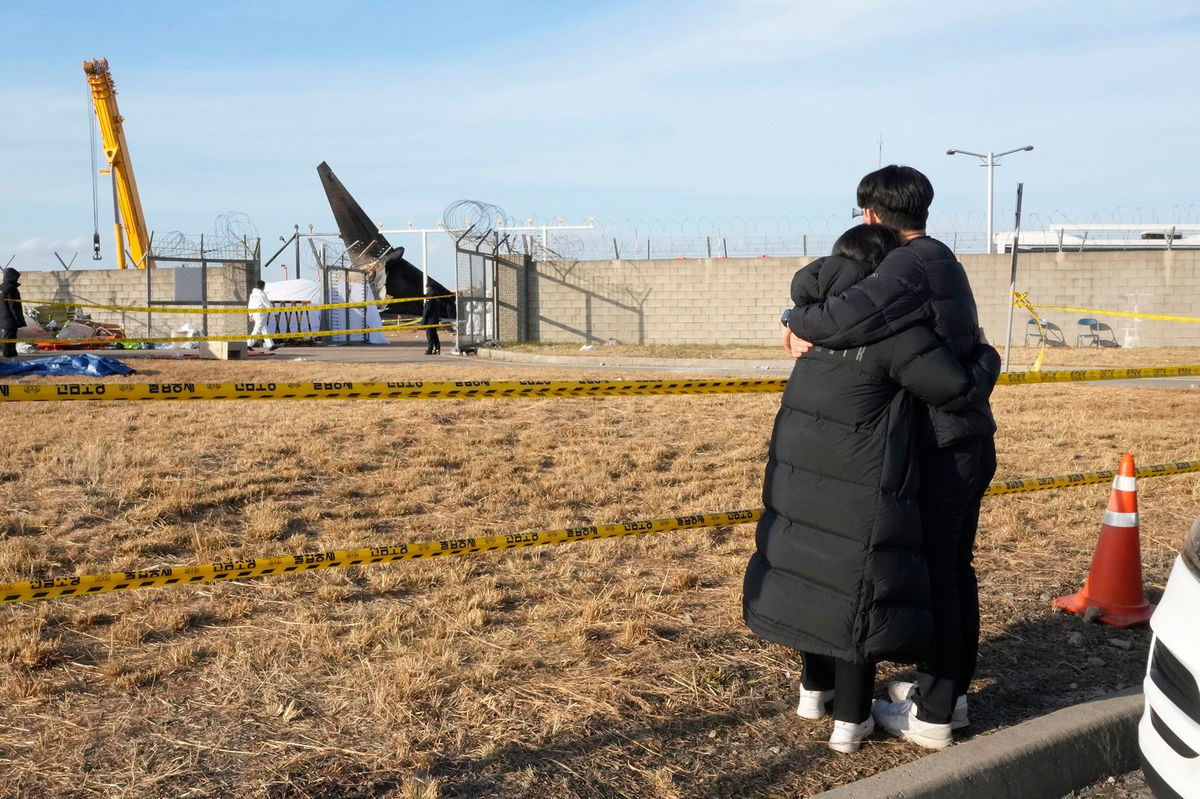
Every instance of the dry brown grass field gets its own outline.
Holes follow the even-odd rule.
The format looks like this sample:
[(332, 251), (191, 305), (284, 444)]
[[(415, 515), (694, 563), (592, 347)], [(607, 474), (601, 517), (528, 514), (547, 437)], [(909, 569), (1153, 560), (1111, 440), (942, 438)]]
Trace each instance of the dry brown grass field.
[[(879, 735), (852, 757), (827, 750), (828, 722), (803, 721), (792, 712), (799, 658), (748, 633), (740, 619), (741, 575), (752, 546), (752, 526), (739, 526), (466, 557), (317, 572), (296, 576), (0, 606), (0, 794), (11, 797), (803, 797), (921, 756), (922, 750)], [(4, 404), (5, 461), (0, 467), (0, 581), (489, 534), (759, 506), (760, 481), (777, 395), (519, 400)], [(986, 499), (977, 554), (983, 592), (984, 642), (967, 735), (976, 735), (1136, 682), (1144, 665), (1147, 630), (1120, 631), (1051, 612), (1046, 599), (1079, 589), (1088, 566), (1109, 488), (1094, 486)], [(995, 393), (1001, 478), (1112, 468), (1126, 449), (1144, 463), (1200, 458), (1200, 391), (1093, 385), (1002, 386)], [(426, 365), (137, 361), (139, 374), (111, 381), (462, 379), (530, 377), (459, 360)], [(1162, 584), (1183, 535), (1200, 508), (1200, 475), (1141, 481), (1143, 561), (1151, 593)], [(584, 378), (580, 371), (545, 371), (546, 378)]]
[[(519, 344), (505, 347), (518, 352), (560, 356), (641, 357), (658, 358), (763, 360), (785, 360), (779, 347), (730, 345), (645, 345), (618, 344), (610, 346), (595, 345), (593, 350), (582, 351), (579, 344)], [(1101, 368), (1128, 368), (1150, 366), (1173, 366), (1200, 365), (1200, 351), (1194, 348), (1094, 348), (1048, 347), (1042, 364), (1044, 369), (1090, 366)], [(1013, 369), (1022, 369), (1032, 364), (1037, 356), (1037, 347), (1014, 347), (1010, 362)]]

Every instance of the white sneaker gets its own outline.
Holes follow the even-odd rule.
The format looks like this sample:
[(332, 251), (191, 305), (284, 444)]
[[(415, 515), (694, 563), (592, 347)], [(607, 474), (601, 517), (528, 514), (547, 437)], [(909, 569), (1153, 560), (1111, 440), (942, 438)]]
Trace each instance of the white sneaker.
[[(886, 685), (889, 699), (893, 702), (901, 702), (916, 698), (916, 684), (912, 682), (891, 682)], [(952, 712), (951, 729), (962, 729), (969, 725), (967, 699), (965, 694), (958, 697)]]
[(950, 723), (935, 724), (919, 720), (916, 716), (917, 709), (913, 701), (889, 702), (875, 699), (872, 705), (872, 715), (879, 726), (891, 734), (900, 736), (928, 749), (943, 749), (953, 742)]
[(815, 720), (823, 718), (825, 714), (825, 705), (834, 698), (834, 690), (822, 691), (813, 691), (805, 689), (801, 686), (799, 701), (796, 712), (800, 717)]
[(864, 722), (856, 724), (851, 722), (835, 721), (829, 741), (830, 748), (838, 752), (849, 754), (858, 751), (862, 743), (875, 730), (875, 723), (873, 717), (869, 716)]

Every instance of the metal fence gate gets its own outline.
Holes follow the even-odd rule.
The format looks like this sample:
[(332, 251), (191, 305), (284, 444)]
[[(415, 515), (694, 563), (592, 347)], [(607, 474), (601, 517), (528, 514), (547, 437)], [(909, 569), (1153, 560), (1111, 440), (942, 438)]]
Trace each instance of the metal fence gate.
[(507, 236), (502, 238), (494, 232), (481, 239), (473, 240), (468, 238), (469, 229), (456, 239), (457, 291), (457, 318), (456, 325), (457, 349), (461, 352), (471, 352), (482, 346), (498, 343), (498, 300), (496, 286), (496, 258), (501, 245), (507, 240)]
[[(324, 284), (322, 294), (324, 303), (363, 302), (374, 297), (367, 297), (367, 288), (370, 284), (370, 277), (364, 269), (335, 265), (326, 265), (322, 272)], [(371, 327), (368, 321), (367, 306), (350, 308), (326, 309), (322, 314), (323, 330), (359, 330)], [(370, 343), (370, 332), (330, 336), (327, 340), (333, 343)]]

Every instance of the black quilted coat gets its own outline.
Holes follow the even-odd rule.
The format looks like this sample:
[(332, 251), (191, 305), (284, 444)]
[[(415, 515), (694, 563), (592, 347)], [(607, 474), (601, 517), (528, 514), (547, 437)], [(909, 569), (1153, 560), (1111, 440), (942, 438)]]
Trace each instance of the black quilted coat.
[[(905, 662), (921, 661), (931, 648), (933, 631), (928, 574), (923, 556), (913, 429), (923, 403), (952, 411), (984, 404), (999, 371), (999, 355), (984, 344), (963, 364), (926, 325), (919, 324), (867, 346), (838, 350), (816, 347), (797, 361), (782, 399), (770, 445), (763, 492), (766, 511), (756, 530), (756, 547), (744, 579), (744, 617), (751, 630), (770, 640), (808, 652), (861, 662), (884, 659)], [(870, 271), (866, 265), (831, 256), (802, 269), (793, 282), (793, 298), (798, 305), (845, 289)]]
[(14, 268), (8, 267), (3, 270), (3, 277), (0, 281), (0, 330), (13, 330), (25, 326), (25, 321), (21, 301), (19, 286), (20, 272)]
[[(827, 296), (806, 301), (793, 310), (788, 325), (799, 337), (824, 347), (845, 348), (871, 344), (922, 322), (933, 329), (958, 360), (966, 361), (980, 340), (977, 309), (965, 271), (948, 246), (924, 235), (890, 252), (868, 279)], [(950, 413), (938, 407), (929, 407), (929, 420), (938, 446), (943, 447), (974, 437), (994, 434), (996, 427), (986, 396), (980, 401)]]

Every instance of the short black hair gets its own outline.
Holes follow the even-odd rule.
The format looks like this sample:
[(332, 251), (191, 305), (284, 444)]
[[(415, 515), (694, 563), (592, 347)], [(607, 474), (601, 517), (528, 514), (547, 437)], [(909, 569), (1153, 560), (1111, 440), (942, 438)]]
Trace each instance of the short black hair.
[(907, 166), (889, 165), (868, 174), (862, 178), (857, 189), (857, 203), (860, 208), (873, 210), (885, 225), (899, 231), (910, 231), (925, 230), (929, 208), (934, 198), (934, 190), (928, 178), (918, 170)]
[(259, 280), (256, 284), (256, 288), (261, 289), (265, 289), (265, 281), (261, 280)]
[(868, 263), (873, 267), (878, 266), (886, 254), (899, 246), (899, 240), (895, 231), (881, 224), (861, 224), (849, 229), (838, 238), (832, 249), (832, 255), (845, 257), (851, 260)]

